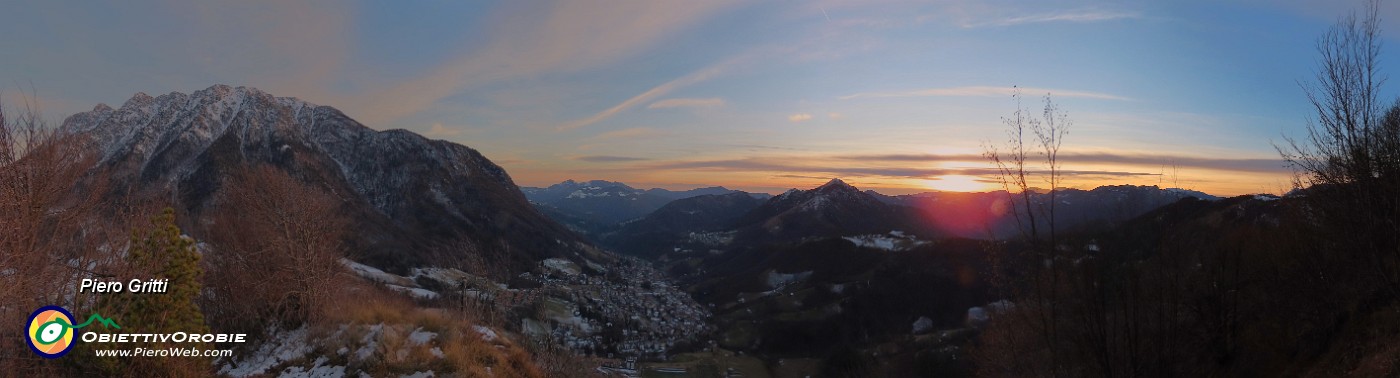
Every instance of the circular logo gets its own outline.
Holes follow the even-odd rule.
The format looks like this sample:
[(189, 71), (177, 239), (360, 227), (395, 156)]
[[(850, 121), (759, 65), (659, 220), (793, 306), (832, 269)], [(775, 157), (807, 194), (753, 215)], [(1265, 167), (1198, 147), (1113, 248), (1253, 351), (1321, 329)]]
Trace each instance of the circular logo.
[(57, 358), (64, 355), (72, 349), (74, 336), (73, 326), (73, 315), (64, 308), (57, 306), (45, 306), (35, 311), (30, 315), (27, 330), (27, 343), (36, 354), (46, 358)]

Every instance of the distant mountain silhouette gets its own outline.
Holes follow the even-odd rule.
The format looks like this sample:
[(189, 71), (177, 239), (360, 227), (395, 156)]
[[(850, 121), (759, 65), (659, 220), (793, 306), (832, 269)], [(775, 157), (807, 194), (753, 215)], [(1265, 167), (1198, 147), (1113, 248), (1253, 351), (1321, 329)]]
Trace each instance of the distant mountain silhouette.
[[(1026, 224), (1029, 218), (1024, 217), (1024, 205), (1017, 205), (1016, 209), (1023, 213), (1021, 220), (1013, 212), (1012, 203), (1023, 203), (1024, 198), (1018, 194), (1010, 195), (1004, 191), (978, 193), (934, 192), (896, 196), (875, 195), (883, 202), (918, 208), (926, 219), (932, 222), (941, 234), (952, 236), (1000, 239), (1020, 237), (1018, 223)], [(1200, 192), (1173, 188), (1165, 189), (1153, 186), (1117, 185), (1097, 187), (1091, 190), (1059, 189), (1054, 192), (1056, 204), (1055, 217), (1058, 229), (1067, 230), (1090, 228), (1099, 230), (1185, 198), (1215, 200), (1220, 198)], [(1051, 197), (1048, 191), (1032, 192), (1030, 200), (1033, 208), (1046, 209)], [(1048, 226), (1048, 216), (1038, 214), (1041, 228)]]
[(727, 230), (740, 217), (762, 204), (762, 200), (746, 193), (730, 193), (721, 195), (704, 195), (676, 200), (642, 218), (624, 223), (619, 229), (602, 235), (602, 243), (620, 253), (654, 258), (666, 252), (678, 249), (709, 250), (715, 242), (704, 237), (713, 232)]
[(797, 239), (816, 236), (844, 236), (875, 233), (880, 234), (896, 231), (919, 234), (928, 234), (931, 230), (910, 207), (883, 202), (872, 195), (861, 191), (839, 179), (834, 179), (829, 182), (811, 190), (792, 190), (772, 198), (739, 219), (733, 227), (745, 236), (760, 239)]
[[(744, 193), (718, 186), (679, 191), (656, 188), (643, 190), (634, 188), (624, 183), (601, 180), (581, 181), (568, 180), (545, 188), (525, 187), (521, 189), (529, 200), (556, 221), (567, 225), (576, 232), (593, 236), (615, 229), (620, 223), (638, 219), (659, 209), (671, 201), (705, 195)], [(757, 198), (765, 198), (766, 194), (753, 195)]]

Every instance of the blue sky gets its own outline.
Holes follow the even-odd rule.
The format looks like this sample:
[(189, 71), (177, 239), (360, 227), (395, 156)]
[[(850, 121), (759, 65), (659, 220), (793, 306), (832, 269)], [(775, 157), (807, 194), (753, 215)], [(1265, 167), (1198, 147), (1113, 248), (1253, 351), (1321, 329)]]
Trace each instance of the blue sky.
[[(620, 180), (642, 187), (685, 188), (713, 184), (767, 192), (818, 185), (831, 177), (893, 193), (943, 189), (990, 189), (981, 145), (1004, 139), (1001, 118), (1015, 110), (1010, 88), (1019, 86), (1030, 109), (1048, 92), (1074, 122), (1064, 147), (1073, 187), (1126, 183), (1187, 187), (1222, 194), (1284, 191), (1290, 179), (1271, 144), (1283, 135), (1303, 136), (1307, 105), (1297, 81), (1310, 79), (1315, 60), (1314, 40), (1340, 16), (1361, 5), (1359, 1), (1120, 2), (902, 1), (645, 2), (229, 2), (202, 4), (139, 1), (109, 4), (42, 2), (7, 4), (0, 27), (0, 92), (12, 107), (31, 84), (46, 115), (55, 119), (104, 103), (118, 105), (135, 93), (191, 92), (216, 84), (242, 85), (335, 107), (376, 129), (401, 128), (474, 147), (507, 169), (520, 185), (545, 185), (571, 178)], [(1400, 7), (1382, 5), (1383, 20), (1400, 20)], [(1400, 28), (1383, 21), (1387, 43), (1400, 35)], [(1400, 61), (1392, 48), (1382, 63)]]

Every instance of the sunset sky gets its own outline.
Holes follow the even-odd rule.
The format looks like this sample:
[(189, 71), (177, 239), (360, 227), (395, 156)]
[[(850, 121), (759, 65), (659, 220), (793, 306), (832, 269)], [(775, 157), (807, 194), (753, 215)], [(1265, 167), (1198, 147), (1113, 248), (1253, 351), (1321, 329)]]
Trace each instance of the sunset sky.
[[(1316, 59), (1314, 41), (1336, 18), (1361, 5), (1360, 1), (1131, 2), (893, 1), (785, 1), (354, 2), (199, 4), (139, 1), (104, 4), (5, 3), (0, 30), (0, 86), (7, 106), (19, 104), (21, 89), (35, 88), (44, 113), (54, 120), (105, 103), (118, 106), (134, 93), (192, 92), (219, 83), (248, 86), (335, 107), (377, 130), (400, 128), (471, 146), (507, 169), (518, 185), (543, 186), (565, 180), (608, 179), (643, 187), (687, 188), (714, 185), (769, 193), (818, 185), (833, 177), (891, 194), (943, 189), (984, 190), (996, 188), (981, 146), (1005, 140), (1001, 118), (1013, 113), (1012, 86), (1022, 87), (1025, 105), (1035, 111), (1048, 92), (1074, 122), (1063, 150), (1070, 187), (1125, 183), (1182, 187), (1223, 195), (1287, 191), (1290, 175), (1273, 146), (1285, 135), (1303, 137), (1308, 108), (1298, 82), (1310, 79)], [(1382, 9), (1387, 47), (1382, 64), (1399, 64), (1400, 8), (1391, 3)]]

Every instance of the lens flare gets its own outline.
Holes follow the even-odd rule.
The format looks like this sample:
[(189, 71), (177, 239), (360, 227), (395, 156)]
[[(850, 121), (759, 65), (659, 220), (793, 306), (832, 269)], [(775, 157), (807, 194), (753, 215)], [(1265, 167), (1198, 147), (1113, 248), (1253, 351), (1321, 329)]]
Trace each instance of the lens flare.
[(994, 185), (981, 181), (978, 177), (963, 175), (943, 175), (932, 179), (923, 181), (924, 186), (934, 190), (954, 192), (964, 192), (985, 191), (993, 189)]

